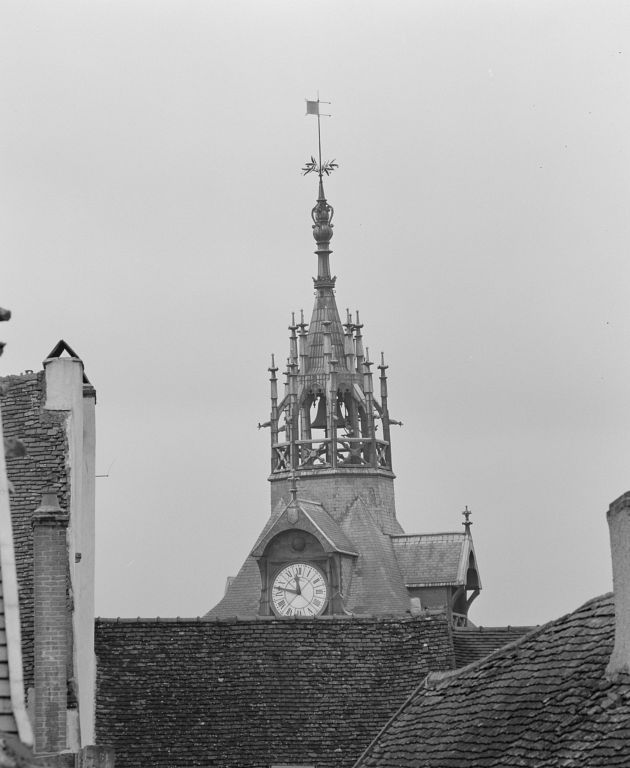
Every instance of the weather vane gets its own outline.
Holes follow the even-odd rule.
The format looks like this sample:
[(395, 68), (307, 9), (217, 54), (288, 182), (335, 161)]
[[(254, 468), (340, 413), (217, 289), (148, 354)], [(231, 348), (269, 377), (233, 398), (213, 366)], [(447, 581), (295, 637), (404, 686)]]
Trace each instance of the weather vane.
[(312, 172), (317, 172), (321, 181), (323, 174), (329, 176), (338, 166), (335, 160), (322, 162), (321, 143), (321, 133), (320, 116), (326, 116), (330, 117), (331, 115), (320, 112), (320, 104), (330, 104), (330, 102), (325, 102), (319, 100), (319, 93), (316, 101), (306, 100), (306, 115), (317, 115), (318, 133), (318, 159), (312, 156), (302, 169), (303, 175), (306, 175)]

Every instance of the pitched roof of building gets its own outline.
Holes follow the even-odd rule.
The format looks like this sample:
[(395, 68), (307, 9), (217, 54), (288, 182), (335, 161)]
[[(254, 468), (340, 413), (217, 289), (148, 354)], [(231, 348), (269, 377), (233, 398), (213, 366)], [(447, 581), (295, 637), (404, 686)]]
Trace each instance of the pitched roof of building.
[(391, 536), (383, 532), (382, 528), (372, 510), (359, 497), (351, 507), (343, 523), (343, 527), (348, 533), (357, 549), (359, 556), (354, 567), (348, 593), (347, 604), (348, 609), (360, 613), (390, 613), (405, 614), (410, 605), (409, 598), (394, 550)]
[(11, 497), (11, 511), (20, 602), (20, 611), (24, 681), (27, 688), (33, 686), (33, 548), (31, 519), (34, 511), (38, 506), (45, 490), (54, 488), (63, 507), (69, 508), (69, 492), (66, 465), (67, 443), (65, 423), (67, 417), (65, 413), (44, 409), (45, 395), (44, 372), (2, 377), (0, 381), (3, 385), (0, 397), (5, 437), (21, 439), (27, 454), (7, 459), (7, 473), (15, 491)]
[(33, 737), (30, 722), (26, 712), (20, 629), (20, 616), (18, 598), (18, 587), (15, 557), (15, 550), (9, 500), (9, 485), (6, 469), (3, 424), (2, 416), (0, 414), (0, 663), (0, 727), (0, 732), (5, 735), (13, 734), (15, 738), (0, 739), (0, 762), (5, 765), (17, 765), (19, 755), (28, 765), (32, 764), (30, 753), (21, 754), (21, 744), (32, 745)]
[[(409, 609), (409, 598), (394, 551), (391, 536), (384, 533), (368, 507), (358, 498), (351, 506), (341, 525), (332, 519), (321, 504), (307, 501), (299, 501), (300, 507), (331, 540), (339, 551), (359, 554), (348, 577), (349, 585), (345, 599), (346, 609), (352, 613), (383, 615), (393, 614), (405, 615)], [(260, 600), (261, 582), (260, 573), (255, 558), (250, 555), (236, 576), (230, 583), (222, 600), (207, 613), (208, 617), (223, 618), (253, 616), (258, 614)], [(258, 553), (276, 524), (281, 524), (286, 507), (274, 510), (251, 552)]]
[(241, 621), (191, 620), (96, 620), (97, 682), (97, 743), (114, 746), (117, 768), (146, 765), (170, 767), (181, 766), (268, 766), (274, 764), (317, 764), (320, 768), (351, 765), (417, 682), (431, 670), (446, 670), (454, 666), (446, 614), (439, 613), (413, 618), (374, 618), (322, 617), (315, 619), (260, 619)]
[(521, 626), (489, 627), (477, 627), (472, 625), (461, 627), (453, 627), (452, 632), (456, 666), (459, 668), (480, 660), (484, 658), (494, 651), (520, 638), (534, 629), (534, 627)]
[(416, 587), (446, 585), (466, 585), (470, 553), (474, 553), (472, 538), (464, 532), (400, 535), (392, 538), (395, 553), (406, 585)]
[(356, 546), (352, 543), (336, 521), (328, 514), (321, 503), (309, 501), (301, 501), (300, 507), (318, 529), (324, 537), (336, 551), (343, 552), (357, 555)]
[(626, 768), (630, 763), (630, 675), (623, 675), (617, 683), (607, 682), (604, 673), (612, 647), (614, 631), (614, 605), (610, 594), (592, 600), (574, 612), (541, 627), (483, 660), (443, 677), (429, 676), (408, 699), (356, 765), (376, 768), (436, 768), (561, 768)]
[[(255, 556), (261, 555), (271, 539), (283, 530), (296, 528), (308, 530), (318, 538), (326, 551), (335, 551), (353, 555), (357, 555), (356, 549), (339, 525), (326, 511), (320, 502), (296, 499), (295, 505), (291, 502), (285, 505), (282, 512), (273, 514), (258, 539), (251, 554)], [(292, 522), (289, 518), (290, 512), (292, 508), (296, 510), (296, 517)]]

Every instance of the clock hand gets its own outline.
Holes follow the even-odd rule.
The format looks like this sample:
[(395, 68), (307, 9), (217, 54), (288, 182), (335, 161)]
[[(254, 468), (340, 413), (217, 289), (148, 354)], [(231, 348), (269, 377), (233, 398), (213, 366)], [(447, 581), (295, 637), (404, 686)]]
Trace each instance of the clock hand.
[(296, 588), (296, 594), (301, 595), (301, 590), (299, 580), (299, 576), (297, 575), (295, 576)]

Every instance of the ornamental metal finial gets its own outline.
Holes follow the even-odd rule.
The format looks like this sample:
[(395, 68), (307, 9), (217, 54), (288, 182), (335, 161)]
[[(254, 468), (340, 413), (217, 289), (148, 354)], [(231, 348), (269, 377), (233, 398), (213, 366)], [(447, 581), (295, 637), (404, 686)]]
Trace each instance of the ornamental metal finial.
[(318, 131), (318, 160), (313, 155), (302, 169), (303, 175), (316, 172), (319, 177), (319, 186), (317, 204), (312, 210), (313, 230), (313, 236), (318, 244), (328, 243), (332, 237), (332, 220), (334, 213), (334, 208), (326, 201), (323, 185), (323, 175), (328, 176), (339, 167), (335, 160), (327, 161), (322, 161), (321, 144), (321, 116), (331, 116), (320, 112), (320, 104), (327, 104), (331, 102), (321, 102), (318, 95), (317, 101), (306, 101), (307, 114), (317, 115)]
[(465, 510), (461, 513), (465, 518), (465, 522), (461, 523), (465, 528), (466, 534), (470, 535), (470, 528), (473, 523), (469, 519), (472, 513), (471, 513), (466, 504)]
[(298, 513), (299, 505), (297, 497), (297, 483), (298, 479), (294, 470), (292, 470), (289, 478), (290, 482), (290, 489), (291, 499), (287, 511), (288, 520), (292, 526), (297, 522), (299, 515)]
[(320, 112), (320, 104), (330, 104), (330, 102), (324, 102), (319, 100), (319, 93), (316, 101), (306, 100), (307, 114), (317, 115), (318, 131), (318, 161), (312, 156), (302, 169), (303, 175), (306, 175), (312, 172), (317, 172), (321, 181), (323, 174), (328, 176), (339, 167), (335, 160), (322, 162), (321, 143), (321, 129), (320, 116), (326, 116), (330, 117), (331, 115)]

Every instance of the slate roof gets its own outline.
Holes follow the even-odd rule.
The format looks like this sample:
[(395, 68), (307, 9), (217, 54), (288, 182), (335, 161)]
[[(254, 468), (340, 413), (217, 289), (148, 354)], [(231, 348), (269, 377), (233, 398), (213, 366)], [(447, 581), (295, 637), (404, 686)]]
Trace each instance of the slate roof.
[(322, 617), (315, 619), (286, 619), (260, 618), (246, 621), (186, 620), (122, 620), (98, 619), (96, 623), (97, 682), (96, 743), (111, 745), (115, 750), (117, 768), (144, 766), (216, 766), (245, 768), (281, 764), (316, 765), (320, 768), (349, 767), (428, 670), (453, 669), (449, 626), (444, 612), (414, 618)]
[(626, 768), (630, 765), (630, 675), (625, 675), (616, 683), (607, 682), (604, 673), (613, 644), (614, 628), (614, 607), (611, 594), (592, 600), (574, 612), (539, 628), (483, 660), (444, 677), (429, 676), (408, 699), (356, 765), (374, 768), (544, 768)]
[[(390, 615), (406, 615), (409, 610), (409, 598), (393, 548), (391, 535), (384, 533), (371, 511), (361, 500), (357, 499), (348, 512), (341, 525), (337, 524), (319, 503), (300, 501), (300, 505), (313, 519), (345, 551), (358, 554), (345, 600), (346, 610), (359, 614)], [(222, 618), (254, 616), (258, 615), (261, 586), (260, 572), (254, 558), (250, 555), (228, 587), (222, 600), (207, 613), (207, 617)], [(274, 511), (267, 522), (252, 551), (256, 552), (284, 511), (284, 507)]]
[[(344, 334), (335, 299), (332, 289), (317, 290), (311, 321), (309, 325), (307, 340), (307, 370), (308, 374), (325, 372), (324, 349), (324, 332), (326, 328), (330, 334), (332, 357), (337, 360), (337, 370), (347, 368), (346, 359), (344, 351)], [(330, 325), (326, 325), (329, 321)]]
[(350, 554), (357, 554), (356, 547), (342, 530), (339, 525), (326, 511), (320, 502), (303, 501), (299, 503), (301, 508), (323, 535), (330, 543), (336, 551), (344, 552)]
[(456, 666), (459, 668), (480, 660), (487, 656), (492, 652), (520, 638), (534, 629), (534, 627), (521, 626), (491, 627), (476, 627), (472, 625), (464, 627), (453, 627), (452, 632)]
[[(355, 547), (338, 524), (326, 511), (320, 502), (297, 499), (298, 521), (301, 517), (302, 524), (296, 526), (300, 528), (306, 523), (306, 527), (311, 528), (310, 532), (314, 533), (323, 540), (324, 549), (354, 555), (358, 554)], [(269, 542), (279, 531), (291, 528), (297, 524), (289, 522), (288, 515), (293, 503), (291, 502), (284, 506), (283, 511), (279, 514), (273, 514), (258, 539), (251, 553), (255, 557), (261, 555)]]
[(0, 738), (0, 764), (9, 766), (18, 764), (19, 759), (29, 765), (34, 764), (29, 750), (24, 751), (23, 746), (32, 744), (33, 738), (30, 722), (26, 711), (24, 690), (17, 575), (15, 563), (15, 550), (9, 500), (9, 487), (6, 465), (3, 420), (0, 413)]
[(396, 557), (399, 563), (406, 585), (416, 587), (446, 585), (465, 585), (469, 554), (474, 551), (471, 537), (463, 532), (453, 533), (418, 534), (394, 536), (392, 540)]
[(33, 686), (33, 550), (31, 517), (40, 502), (45, 489), (55, 489), (62, 508), (69, 509), (69, 491), (66, 467), (67, 444), (65, 423), (66, 413), (44, 410), (45, 394), (44, 372), (1, 377), (0, 399), (5, 437), (20, 439), (26, 448), (26, 455), (7, 459), (7, 474), (14, 487), (14, 492), (11, 496), (11, 511), (20, 603), (20, 614), (24, 683), (27, 688)]

